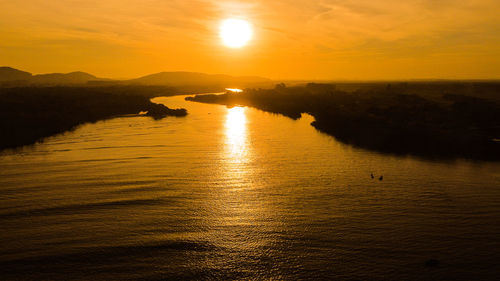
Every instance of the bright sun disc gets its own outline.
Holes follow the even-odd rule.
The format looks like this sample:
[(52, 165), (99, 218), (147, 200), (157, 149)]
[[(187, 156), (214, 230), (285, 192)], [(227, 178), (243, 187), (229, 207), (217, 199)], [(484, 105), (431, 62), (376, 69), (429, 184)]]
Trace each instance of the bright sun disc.
[(244, 20), (238, 19), (227, 19), (221, 22), (220, 29), (220, 36), (224, 44), (225, 45), (232, 48), (239, 48), (245, 46), (251, 38), (253, 33), (250, 23)]

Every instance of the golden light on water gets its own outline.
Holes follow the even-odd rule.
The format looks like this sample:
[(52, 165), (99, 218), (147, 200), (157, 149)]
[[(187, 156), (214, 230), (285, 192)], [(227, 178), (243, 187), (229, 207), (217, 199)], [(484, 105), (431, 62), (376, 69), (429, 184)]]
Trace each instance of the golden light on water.
[(243, 92), (243, 90), (236, 88), (225, 88), (226, 91), (229, 91), (234, 93), (238, 93)]
[(228, 148), (228, 153), (230, 157), (233, 161), (240, 162), (244, 159), (246, 154), (247, 138), (247, 128), (246, 107), (234, 107), (229, 109), (226, 117), (225, 129), (226, 139), (226, 144)]
[(253, 32), (251, 24), (247, 21), (239, 19), (224, 19), (220, 25), (219, 34), (222, 40), (224, 45), (231, 48), (239, 48), (245, 46), (250, 40), (252, 38)]

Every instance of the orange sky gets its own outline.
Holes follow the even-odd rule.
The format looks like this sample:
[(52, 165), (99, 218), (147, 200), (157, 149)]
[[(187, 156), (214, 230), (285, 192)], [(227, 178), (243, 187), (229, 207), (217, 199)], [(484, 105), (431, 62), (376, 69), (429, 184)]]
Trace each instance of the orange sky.
[[(241, 75), (258, 75), (276, 79), (394, 79), (429, 78), (500, 78), (500, 0), (276, 0), (236, 1), (200, 0), (0, 0), (0, 65), (7, 65), (35, 73), (85, 71), (102, 77), (127, 78), (163, 71), (192, 71)], [(243, 18), (251, 22), (254, 29), (254, 37), (250, 44), (240, 49), (230, 49), (222, 45), (217, 33), (220, 20), (230, 17)]]

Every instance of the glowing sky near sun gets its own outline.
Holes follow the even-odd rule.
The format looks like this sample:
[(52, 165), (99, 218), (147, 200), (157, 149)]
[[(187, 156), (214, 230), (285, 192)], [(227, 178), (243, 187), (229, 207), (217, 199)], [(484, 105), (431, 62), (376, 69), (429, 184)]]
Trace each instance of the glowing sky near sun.
[[(171, 0), (106, 0), (26, 0), (12, 1), (0, 0), (0, 63), (36, 73), (53, 72), (86, 71), (104, 77), (133, 77), (161, 71), (173, 71), (178, 70), (241, 75), (258, 75), (279, 79), (295, 78), (314, 79), (394, 79), (417, 78), (500, 78), (500, 0), (378, 0), (281, 0), (267, 1)], [(219, 23), (226, 18), (246, 19), (253, 26), (253, 37), (245, 47), (231, 49), (224, 46), (219, 37)]]

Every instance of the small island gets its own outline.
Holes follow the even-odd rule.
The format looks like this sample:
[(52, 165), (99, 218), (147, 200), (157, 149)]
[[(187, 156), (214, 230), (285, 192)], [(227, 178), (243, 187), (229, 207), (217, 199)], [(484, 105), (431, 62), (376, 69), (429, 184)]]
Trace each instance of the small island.
[(428, 158), (463, 158), (487, 160), (500, 160), (500, 96), (500, 82), (454, 82), (423, 82), (318, 84), (312, 83), (306, 85), (291, 87), (279, 83), (274, 89), (248, 89), (240, 93), (228, 93), (217, 95), (200, 95), (185, 98), (190, 101), (221, 104), (229, 106), (248, 106), (273, 113), (281, 114), (294, 119), (300, 118), (302, 113), (308, 113), (316, 119), (311, 125), (322, 132), (326, 133), (345, 143), (363, 148), (381, 152), (402, 155), (408, 154)]
[(170, 96), (176, 94), (174, 90), (166, 87), (132, 86), (90, 87), (63, 86), (55, 87), (24, 87), (0, 88), (0, 129), (2, 133), (0, 140), (0, 150), (32, 144), (41, 141), (46, 137), (72, 130), (85, 123), (91, 123), (120, 116), (144, 112), (156, 120), (169, 116), (183, 117), (187, 115), (187, 109), (171, 109), (161, 104), (155, 104), (149, 99), (159, 96)]
[(187, 115), (187, 110), (182, 108), (178, 109), (171, 109), (164, 105), (163, 104), (159, 104), (151, 103), (148, 107), (147, 114), (145, 115), (153, 117), (156, 121), (157, 120), (170, 116), (182, 117)]

